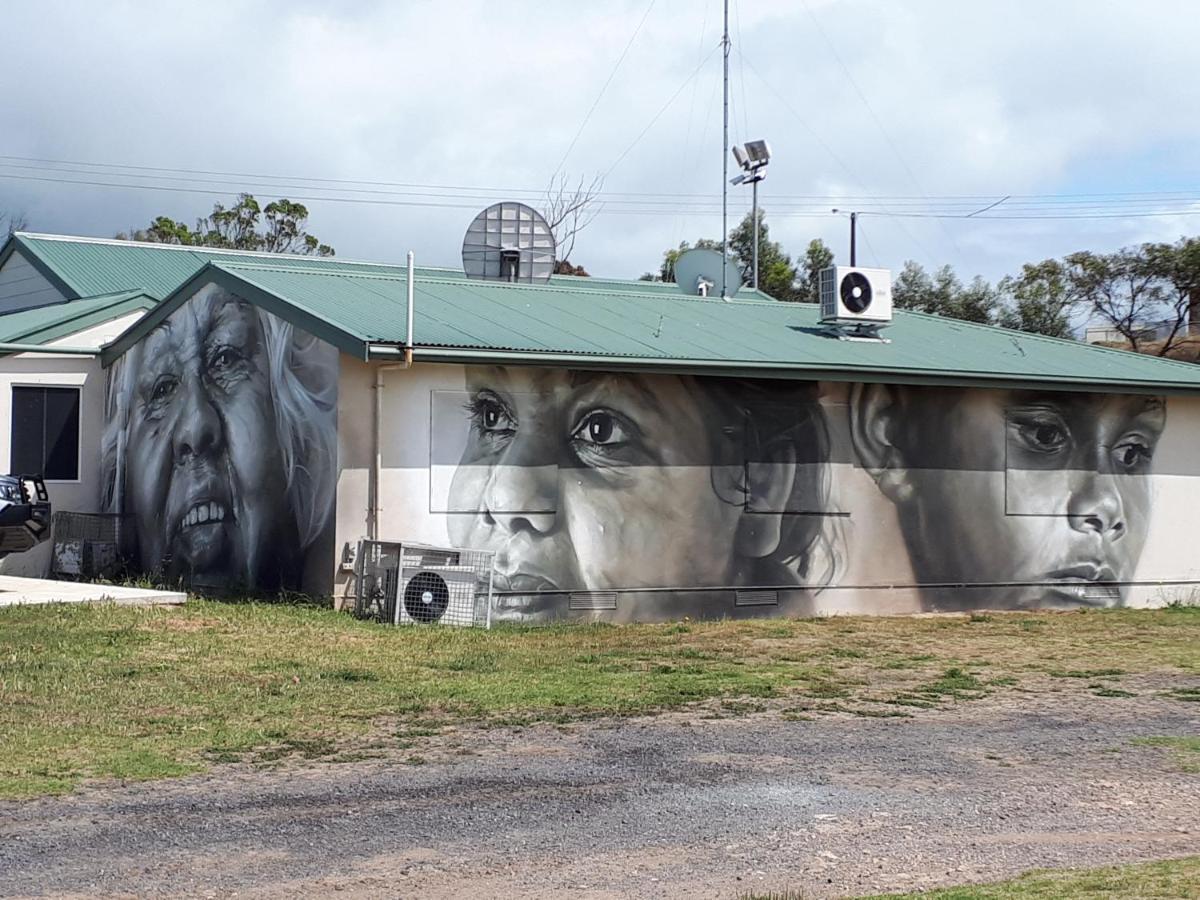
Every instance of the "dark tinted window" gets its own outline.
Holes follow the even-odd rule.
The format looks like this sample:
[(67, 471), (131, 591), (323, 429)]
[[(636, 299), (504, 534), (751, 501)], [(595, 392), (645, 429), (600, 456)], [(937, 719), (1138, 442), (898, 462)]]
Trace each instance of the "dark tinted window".
[(11, 471), (18, 474), (39, 474), (49, 480), (76, 480), (78, 475), (79, 416), (80, 392), (75, 388), (13, 387), (12, 392), (12, 416)]

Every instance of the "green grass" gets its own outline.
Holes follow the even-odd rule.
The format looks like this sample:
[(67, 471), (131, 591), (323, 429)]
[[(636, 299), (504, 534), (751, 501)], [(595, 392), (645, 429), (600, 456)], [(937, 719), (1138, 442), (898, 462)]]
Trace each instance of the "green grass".
[[(1169, 900), (1200, 896), (1200, 855), (1183, 859), (1085, 870), (1038, 870), (1004, 882), (949, 888), (922, 893), (881, 895), (862, 900), (882, 900), (885, 896), (891, 900), (941, 900), (1084, 900), (1088, 898), (1105, 898), (1109, 900)], [(803, 895), (793, 894), (797, 900)]]
[(1133, 740), (1134, 744), (1164, 748), (1174, 751), (1174, 756), (1182, 771), (1189, 773), (1200, 773), (1200, 736), (1152, 736)]
[[(238, 760), (272, 766), (307, 758), (345, 760), (418, 745), (445, 727), (468, 721), (512, 726), (649, 712), (718, 700), (705, 714), (744, 714), (782, 697), (796, 719), (809, 711), (889, 716), (1006, 691), (1061, 687), (1047, 677), (1063, 671), (1117, 679), (1115, 673), (1183, 673), (1193, 677), (1200, 668), (1200, 610), (1129, 611), (944, 617), (728, 622), (625, 626), (584, 625), (483, 630), (381, 627), (313, 606), (195, 601), (167, 609), (57, 606), (0, 609), (0, 798), (67, 791), (88, 778), (161, 778), (203, 770), (214, 763)], [(1193, 700), (1195, 688), (1181, 687), (1156, 695), (1169, 700)]]

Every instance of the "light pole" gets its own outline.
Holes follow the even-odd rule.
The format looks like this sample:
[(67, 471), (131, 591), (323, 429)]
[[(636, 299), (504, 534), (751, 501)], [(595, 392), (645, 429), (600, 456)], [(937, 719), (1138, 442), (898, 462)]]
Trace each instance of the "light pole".
[[(850, 266), (856, 266), (856, 230), (857, 212), (849, 212), (850, 222)], [(830, 211), (835, 214), (840, 212), (839, 208), (834, 208)]]
[(759, 245), (760, 227), (757, 197), (759, 182), (765, 179), (767, 166), (771, 157), (770, 147), (765, 140), (749, 141), (743, 146), (734, 146), (731, 151), (744, 172), (730, 180), (732, 184), (750, 183), (752, 187), (753, 256), (752, 273), (752, 287), (757, 291), (759, 282)]

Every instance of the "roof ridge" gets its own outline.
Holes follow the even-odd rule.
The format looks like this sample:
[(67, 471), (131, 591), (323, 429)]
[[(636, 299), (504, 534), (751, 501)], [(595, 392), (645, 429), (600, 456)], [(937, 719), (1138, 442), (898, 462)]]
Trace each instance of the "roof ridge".
[[(774, 307), (811, 307), (817, 304), (779, 301), (771, 299), (740, 299), (732, 298), (723, 301), (715, 297), (702, 297), (681, 292), (628, 290), (615, 291), (583, 284), (565, 285), (558, 283), (536, 284), (475, 279), (462, 275), (456, 277), (435, 279), (434, 283), (468, 286), (485, 286), (508, 289), (529, 290), (559, 290), (564, 292), (597, 295), (692, 301), (710, 304), (730, 305), (735, 304)], [(273, 271), (334, 277), (363, 277), (384, 280), (406, 281), (406, 274), (401, 266), (396, 273), (370, 273), (337, 271), (293, 265), (272, 265), (268, 263), (243, 263), (217, 260), (210, 264), (231, 272), (240, 269)], [(419, 266), (417, 282), (421, 282)], [(637, 282), (617, 282), (632, 285)]]
[[(285, 256), (289, 258), (318, 260), (335, 265), (342, 264), (404, 269), (406, 263), (390, 263), (334, 257), (310, 257), (303, 254), (282, 254), (265, 251), (253, 251), (230, 248), (211, 247), (83, 236), (18, 231), (13, 233), (13, 237), (69, 243), (71, 242), (120, 247), (131, 247), (156, 250), (210, 254), (222, 254), (270, 259)], [(421, 266), (421, 268), (443, 271), (456, 271), (453, 267), (433, 266)]]

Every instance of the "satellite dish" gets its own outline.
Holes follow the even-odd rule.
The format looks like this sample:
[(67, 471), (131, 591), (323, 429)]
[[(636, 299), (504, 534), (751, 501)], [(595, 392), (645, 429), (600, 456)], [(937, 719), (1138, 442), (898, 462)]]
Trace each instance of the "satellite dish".
[[(692, 249), (685, 252), (676, 260), (674, 268), (675, 280), (682, 291), (687, 294), (711, 297), (734, 297), (741, 286), (740, 271), (736, 262), (730, 258), (723, 264), (722, 254), (717, 251), (705, 249)], [(729, 280), (723, 293), (722, 286), (727, 272)]]
[(530, 206), (515, 202), (499, 202), (481, 211), (470, 224), (464, 238), (462, 253), (464, 273), (470, 278), (523, 283), (544, 283), (549, 280), (555, 265), (555, 243), (553, 233), (544, 218)]

